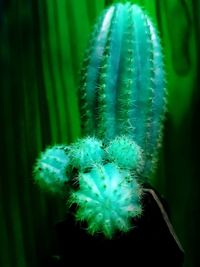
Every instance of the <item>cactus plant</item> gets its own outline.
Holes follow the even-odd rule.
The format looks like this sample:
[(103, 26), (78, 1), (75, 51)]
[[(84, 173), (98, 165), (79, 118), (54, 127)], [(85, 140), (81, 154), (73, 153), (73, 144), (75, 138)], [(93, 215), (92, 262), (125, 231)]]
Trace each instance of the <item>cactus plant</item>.
[[(158, 34), (152, 22), (145, 12), (137, 5), (126, 4), (115, 4), (108, 8), (100, 17), (95, 26), (83, 64), (81, 75), (79, 95), (83, 138), (68, 146), (66, 151), (56, 155), (60, 157), (65, 157), (65, 161), (59, 161), (60, 172), (55, 168), (52, 156), (55, 150), (56, 154), (58, 147), (53, 147), (42, 155), (37, 161), (34, 174), (36, 179), (41, 186), (49, 186), (51, 190), (61, 184), (64, 179), (78, 182), (78, 188), (70, 190), (69, 204), (76, 203), (78, 207), (76, 215), (77, 220), (88, 222), (88, 231), (92, 234), (101, 232), (110, 239), (118, 229), (125, 232), (131, 228), (132, 218), (142, 215), (141, 198), (142, 186), (139, 182), (138, 177), (148, 177), (152, 174), (158, 154), (158, 149), (161, 142), (164, 115), (166, 108), (165, 72), (164, 71), (162, 50)], [(77, 176), (73, 177), (74, 168)], [(66, 168), (68, 172), (67, 177)]]

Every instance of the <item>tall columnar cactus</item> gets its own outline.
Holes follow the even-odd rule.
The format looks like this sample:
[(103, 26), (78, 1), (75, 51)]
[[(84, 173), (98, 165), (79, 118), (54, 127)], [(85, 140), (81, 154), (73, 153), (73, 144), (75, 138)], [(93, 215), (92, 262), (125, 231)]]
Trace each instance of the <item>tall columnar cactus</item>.
[[(92, 234), (101, 232), (110, 239), (116, 231), (120, 230), (126, 232), (131, 228), (132, 219), (142, 214), (141, 200), (142, 192), (141, 185), (138, 179), (138, 175), (147, 177), (151, 174), (157, 158), (158, 148), (161, 142), (164, 115), (166, 107), (165, 94), (165, 83), (162, 50), (157, 32), (150, 19), (139, 6), (128, 4), (116, 4), (107, 9), (99, 19), (94, 29), (82, 68), (79, 96), (82, 119), (83, 138), (69, 146), (53, 147), (43, 152), (36, 163), (34, 171), (35, 179), (41, 187), (47, 188), (51, 191), (60, 191), (64, 184), (70, 191), (69, 204), (74, 203), (78, 206), (76, 216), (77, 220), (88, 222), (88, 231)], [(73, 187), (73, 182), (78, 183), (78, 189)]]
[(148, 177), (151, 173), (155, 164), (157, 157), (158, 148), (161, 142), (163, 120), (166, 107), (165, 75), (164, 71), (162, 50), (157, 32), (150, 19), (142, 9), (138, 6), (127, 3), (113, 5), (104, 12), (95, 26), (82, 69), (80, 87), (80, 106), (82, 118), (82, 127), (84, 136), (93, 134), (107, 142), (119, 135), (125, 135), (136, 142), (143, 149), (144, 155), (144, 164), (143, 175)]

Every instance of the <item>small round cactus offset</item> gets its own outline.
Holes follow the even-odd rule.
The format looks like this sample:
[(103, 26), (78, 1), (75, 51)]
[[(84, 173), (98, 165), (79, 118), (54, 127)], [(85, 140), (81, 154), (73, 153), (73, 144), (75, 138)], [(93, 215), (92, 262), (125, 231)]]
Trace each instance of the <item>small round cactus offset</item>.
[(124, 136), (122, 137), (118, 137), (109, 143), (108, 148), (107, 146), (108, 159), (115, 162), (119, 167), (140, 172), (142, 171), (143, 163), (142, 150), (134, 141)]
[(86, 169), (96, 163), (101, 163), (104, 155), (104, 151), (102, 147), (102, 142), (99, 140), (93, 137), (86, 137), (88, 138), (81, 139), (72, 145), (71, 146), (69, 155), (71, 162), (72, 166), (75, 168), (82, 170)]
[(36, 182), (42, 189), (53, 193), (63, 193), (64, 186), (65, 184), (69, 179), (67, 175), (67, 169), (69, 165), (69, 158), (67, 154), (66, 153), (67, 148), (65, 146), (61, 145), (62, 146), (55, 146), (48, 148), (43, 152), (41, 154), (38, 158), (34, 167), (33, 175)]
[(115, 163), (108, 163), (104, 165), (97, 165), (88, 173), (80, 173), (79, 176), (80, 189), (72, 195), (72, 202), (76, 202), (79, 206), (76, 217), (79, 220), (83, 220), (88, 222), (88, 231), (92, 234), (99, 233), (103, 233), (106, 237), (111, 238), (115, 232), (120, 230), (126, 233), (132, 227), (131, 222), (131, 218), (141, 215), (142, 210), (140, 203), (141, 189), (135, 178), (131, 176), (129, 171), (121, 170)]

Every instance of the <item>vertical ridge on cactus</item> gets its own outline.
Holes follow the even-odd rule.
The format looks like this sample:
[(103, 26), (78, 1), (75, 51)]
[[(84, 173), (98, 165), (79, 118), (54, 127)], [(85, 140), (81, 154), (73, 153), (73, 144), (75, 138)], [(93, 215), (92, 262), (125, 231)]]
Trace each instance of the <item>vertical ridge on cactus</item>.
[(81, 72), (80, 97), (80, 106), (82, 118), (81, 122), (82, 124), (83, 131), (86, 135), (90, 134), (91, 136), (94, 132), (96, 121), (95, 115), (96, 105), (96, 95), (97, 91), (93, 89), (97, 86), (98, 80), (98, 76), (100, 65), (102, 58), (111, 20), (114, 12), (114, 8), (110, 8), (104, 12), (104, 16), (100, 17), (94, 29), (88, 51), (86, 54), (85, 60), (83, 68)]
[[(99, 89), (97, 95), (98, 96), (97, 103), (98, 110), (97, 125), (97, 129), (96, 133), (98, 137), (104, 139), (105, 141), (113, 139), (116, 135), (116, 106), (117, 94), (118, 80), (119, 64), (121, 56), (121, 48), (122, 36), (124, 20), (124, 10), (123, 5), (116, 5), (110, 26), (110, 28), (102, 59), (102, 63), (100, 67), (98, 84), (99, 82)], [(112, 125), (112, 127), (109, 126)]]
[[(151, 40), (153, 48), (153, 53), (152, 64), (153, 62), (152, 71), (152, 90), (153, 94), (151, 100), (151, 108), (152, 106), (151, 113), (151, 127), (149, 127), (149, 131), (147, 143), (148, 143), (148, 156), (153, 160), (151, 161), (156, 161), (159, 147), (162, 141), (162, 136), (164, 116), (166, 111), (166, 84), (164, 66), (162, 48), (158, 34), (156, 29), (151, 22), (148, 18), (147, 22), (151, 36)], [(146, 174), (151, 167), (150, 162), (146, 162), (146, 169)]]
[(135, 125), (135, 129), (134, 133), (130, 132), (130, 134), (134, 140), (136, 140), (137, 144), (143, 148), (146, 152), (146, 142), (145, 142), (147, 127), (146, 121), (148, 118), (148, 114), (149, 108), (148, 101), (150, 90), (149, 86), (151, 77), (150, 75), (151, 65), (151, 45), (150, 38), (147, 31), (146, 21), (142, 10), (136, 6), (133, 6), (131, 14), (133, 22), (133, 44), (132, 51), (134, 68), (133, 75), (131, 79), (135, 81), (130, 89), (136, 91), (136, 96), (132, 100), (130, 97), (131, 107), (134, 115), (130, 119), (131, 125)]
[[(133, 27), (133, 23), (131, 11), (130, 7), (125, 10), (126, 17), (125, 15), (126, 22), (126, 26), (124, 30), (123, 37), (122, 49), (120, 66), (119, 79), (118, 94), (117, 109), (117, 113), (116, 115), (118, 119), (117, 129), (120, 134), (129, 135), (131, 123), (130, 120), (130, 116), (133, 120), (133, 110), (131, 106), (134, 104), (130, 99), (136, 99), (137, 94), (136, 89), (136, 85), (134, 90), (132, 90), (134, 81), (133, 78), (133, 71), (135, 70), (132, 47), (134, 42)], [(133, 134), (135, 129), (132, 125), (131, 129)]]

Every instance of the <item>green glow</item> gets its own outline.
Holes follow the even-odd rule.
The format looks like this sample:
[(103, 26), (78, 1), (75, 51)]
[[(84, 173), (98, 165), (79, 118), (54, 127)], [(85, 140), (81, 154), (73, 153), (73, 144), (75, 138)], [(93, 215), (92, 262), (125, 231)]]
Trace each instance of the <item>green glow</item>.
[[(78, 110), (77, 89), (80, 66), (92, 26), (106, 5), (120, 1), (88, 0), (52, 0), (8, 1), (0, 1), (0, 29), (1, 87), (0, 91), (1, 127), (1, 172), (0, 199), (1, 203), (0, 212), (1, 235), (0, 254), (0, 266), (31, 267), (45, 265), (41, 260), (41, 253), (46, 255), (51, 251), (52, 234), (52, 226), (65, 212), (65, 204), (58, 198), (50, 198), (32, 185), (32, 166), (37, 156), (46, 146), (61, 143), (69, 143), (80, 136), (80, 118)], [(166, 1), (150, 0), (129, 0), (133, 4), (137, 3), (143, 7), (158, 27), (164, 48), (169, 94), (166, 134), (156, 176), (152, 177), (151, 181), (166, 197), (170, 206), (173, 224), (187, 253), (185, 266), (198, 266), (199, 260), (198, 250), (199, 242), (198, 234), (199, 224), (199, 183), (197, 167), (199, 163), (198, 157), (199, 153), (198, 147), (199, 133), (198, 129), (199, 91), (199, 49), (200, 1), (186, 1), (170, 0)], [(54, 65), (53, 58), (61, 54), (59, 64)], [(52, 50), (52, 38), (57, 39)], [(58, 74), (62, 82), (55, 83)], [(63, 94), (62, 89), (65, 96), (62, 102), (58, 102)], [(55, 12), (49, 12), (52, 7)], [(66, 114), (62, 115), (60, 109)], [(123, 4), (128, 1), (122, 0)]]

